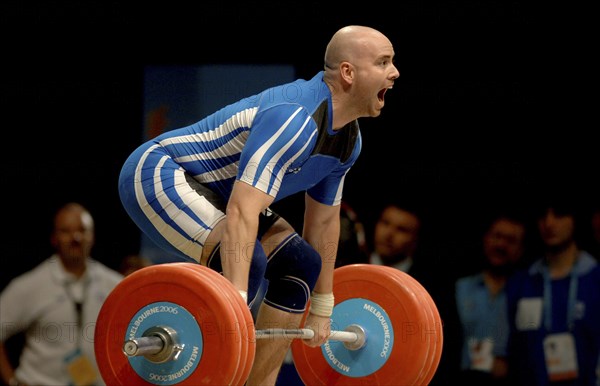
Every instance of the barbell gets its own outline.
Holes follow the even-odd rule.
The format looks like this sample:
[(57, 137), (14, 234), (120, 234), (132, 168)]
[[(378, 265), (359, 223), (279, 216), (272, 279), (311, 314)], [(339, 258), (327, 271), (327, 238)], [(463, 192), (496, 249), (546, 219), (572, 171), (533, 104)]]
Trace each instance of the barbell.
[(390, 267), (362, 264), (349, 265), (337, 268), (334, 273), (335, 304), (331, 320), (331, 331), (328, 341), (319, 347), (309, 347), (301, 341), (312, 338), (314, 331), (304, 328), (255, 330), (251, 312), (233, 285), (219, 273), (200, 265), (191, 263), (166, 263), (143, 268), (124, 278), (107, 297), (97, 318), (94, 344), (97, 363), (104, 381), (112, 385), (244, 385), (254, 362), (256, 339), (293, 339), (291, 347), (294, 364), (301, 379), (307, 385), (348, 385), (352, 384), (405, 385), (424, 385), (431, 381), (439, 363), (443, 343), (442, 324), (436, 305), (426, 290), (410, 275)]
[[(183, 348), (176, 340), (176, 331), (167, 326), (157, 326), (144, 333), (143, 337), (131, 339), (125, 342), (123, 349), (124, 354), (131, 357), (136, 356), (144, 356), (149, 360), (157, 362), (161, 362), (166, 359), (169, 359)], [(328, 340), (344, 342), (347, 349), (354, 350), (360, 349), (364, 344), (366, 339), (364, 329), (356, 325), (352, 325), (347, 327), (346, 331), (331, 331)], [(273, 328), (269, 329), (255, 330), (255, 339), (279, 338), (296, 339), (310, 339), (314, 337), (314, 331), (310, 329), (292, 329)]]

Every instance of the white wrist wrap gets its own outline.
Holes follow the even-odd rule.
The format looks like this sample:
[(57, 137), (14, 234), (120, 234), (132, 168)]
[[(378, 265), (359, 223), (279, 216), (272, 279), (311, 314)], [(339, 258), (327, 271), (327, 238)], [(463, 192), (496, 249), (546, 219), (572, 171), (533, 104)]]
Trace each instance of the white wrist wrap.
[(246, 303), (247, 303), (248, 298), (247, 293), (247, 291), (239, 290), (238, 290), (240, 294)]
[(311, 296), (310, 313), (318, 316), (331, 317), (334, 306), (334, 297), (333, 293), (328, 293), (324, 294), (312, 292)]

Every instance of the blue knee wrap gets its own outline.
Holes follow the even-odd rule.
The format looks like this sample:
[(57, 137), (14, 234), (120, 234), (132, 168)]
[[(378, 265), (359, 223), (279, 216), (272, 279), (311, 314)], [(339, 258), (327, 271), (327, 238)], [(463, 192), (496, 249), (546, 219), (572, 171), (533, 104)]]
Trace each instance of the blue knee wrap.
[(264, 301), (270, 306), (293, 313), (301, 313), (305, 311), (307, 302), (319, 276), (322, 262), (319, 253), (296, 233), (293, 233), (280, 244), (268, 258), (266, 273), (266, 277), (269, 281), (268, 288)]
[[(256, 296), (263, 282), (267, 264), (267, 257), (262, 246), (258, 241), (255, 244), (250, 270), (248, 288), (248, 304), (252, 306)], [(223, 271), (220, 256), (221, 243), (213, 250), (207, 262), (208, 267), (220, 273)]]

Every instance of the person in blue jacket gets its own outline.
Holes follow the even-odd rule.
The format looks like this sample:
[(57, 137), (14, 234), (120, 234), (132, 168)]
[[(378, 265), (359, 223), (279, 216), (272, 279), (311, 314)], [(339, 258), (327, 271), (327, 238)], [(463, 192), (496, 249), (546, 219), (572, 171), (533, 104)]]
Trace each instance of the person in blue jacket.
[[(323, 345), (330, 333), (330, 318), (334, 304), (332, 289), (336, 252), (340, 234), (340, 207), (345, 177), (359, 155), (362, 143), (357, 118), (379, 116), (384, 106), (384, 97), (400, 74), (394, 64), (394, 49), (389, 39), (379, 31), (366, 26), (350, 25), (336, 31), (325, 49), (324, 69), (311, 78), (273, 87), (224, 107), (194, 124), (164, 133), (138, 147), (124, 163), (119, 180), (119, 191), (122, 203), (132, 219), (157, 245), (186, 259), (205, 265), (222, 273), (239, 291), (241, 296), (252, 306), (263, 279), (268, 280), (268, 286), (257, 315), (256, 328), (299, 327), (309, 298), (311, 306), (305, 325), (315, 329), (315, 337), (305, 342), (311, 346)], [(266, 339), (257, 341), (256, 357), (247, 384), (273, 385), (290, 344), (290, 339)], [(302, 235), (297, 234), (292, 226), (269, 208), (273, 203), (298, 192), (306, 192)]]
[[(493, 386), (510, 385), (505, 355), (508, 336), (505, 285), (511, 274), (521, 266), (525, 251), (526, 225), (522, 217), (512, 213), (502, 212), (492, 216), (482, 238), (480, 255), (483, 264), (477, 271), (457, 279), (455, 285), (456, 304), (461, 328), (461, 359), (459, 377), (460, 385), (486, 385)], [(496, 353), (501, 353), (500, 358)]]
[(537, 226), (543, 246), (543, 256), (536, 260), (525, 270), (519, 271), (506, 284), (509, 329), (508, 358), (510, 376), (520, 385), (597, 385), (600, 344), (600, 267), (595, 258), (578, 246), (576, 235), (577, 208), (574, 201), (558, 198), (547, 202), (537, 216)]

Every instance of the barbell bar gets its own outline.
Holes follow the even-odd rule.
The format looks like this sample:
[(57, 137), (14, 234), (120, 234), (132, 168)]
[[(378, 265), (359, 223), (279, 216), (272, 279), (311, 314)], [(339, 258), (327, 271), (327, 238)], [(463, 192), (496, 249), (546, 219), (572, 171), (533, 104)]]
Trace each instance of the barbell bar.
[[(144, 356), (149, 360), (155, 362), (160, 363), (166, 360), (173, 360), (177, 359), (177, 353), (182, 352), (182, 347), (176, 338), (176, 331), (170, 328), (162, 326), (156, 326), (142, 336), (138, 338), (131, 339), (126, 341), (123, 346), (123, 352), (127, 357)], [(328, 340), (344, 342), (344, 345), (350, 350), (358, 350), (366, 343), (366, 337), (364, 329), (357, 325), (349, 325), (346, 331), (331, 331)], [(294, 339), (313, 339), (315, 332), (311, 329), (306, 328), (300, 329), (290, 329), (273, 328), (269, 329), (260, 329), (255, 331), (255, 339), (281, 338)]]

